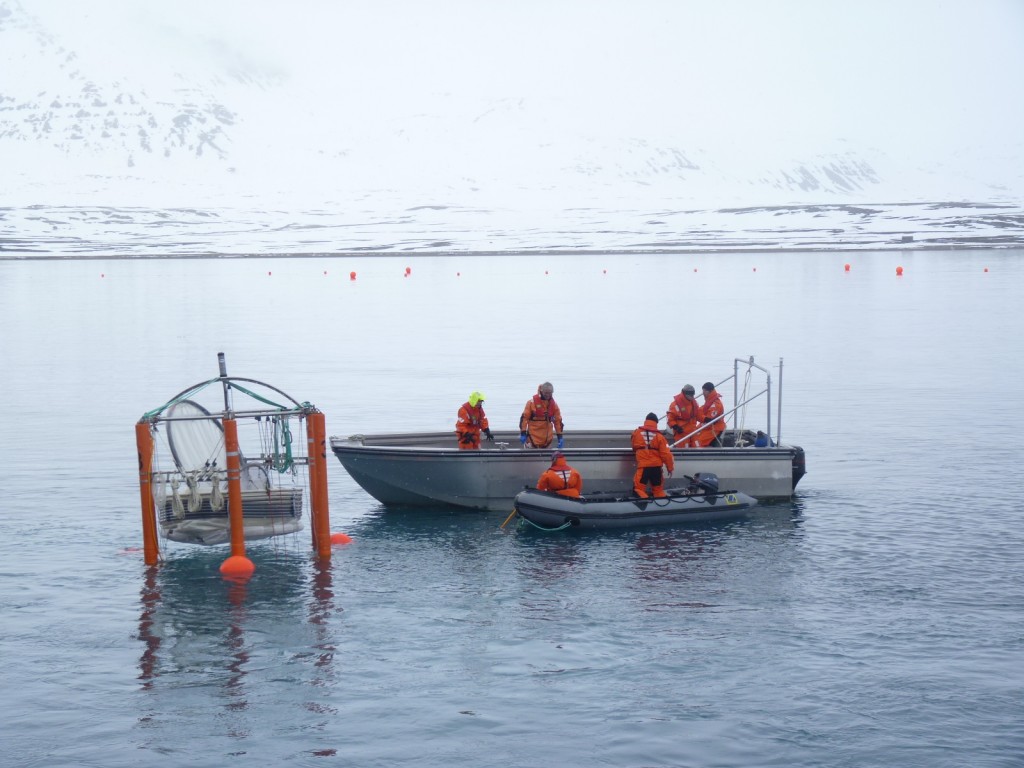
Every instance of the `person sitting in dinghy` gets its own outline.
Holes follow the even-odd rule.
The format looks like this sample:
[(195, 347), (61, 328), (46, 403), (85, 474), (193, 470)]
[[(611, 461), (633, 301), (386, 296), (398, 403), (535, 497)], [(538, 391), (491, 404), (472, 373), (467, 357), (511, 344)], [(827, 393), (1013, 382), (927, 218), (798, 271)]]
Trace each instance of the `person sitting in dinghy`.
[(489, 428), (488, 420), (483, 410), (484, 394), (475, 391), (469, 396), (469, 400), (459, 408), (455, 432), (458, 437), (460, 450), (475, 450), (480, 448), (480, 432), (484, 433), (488, 440), (493, 442), (493, 436)]
[(658, 416), (651, 411), (646, 417), (644, 424), (633, 431), (631, 438), (631, 443), (637, 466), (634, 478), (634, 494), (641, 498), (648, 498), (648, 487), (655, 498), (663, 498), (667, 496), (664, 486), (664, 482), (674, 470), (674, 458), (667, 441), (658, 428)]
[(581, 496), (582, 488), (582, 479), (580, 473), (566, 462), (565, 455), (560, 451), (556, 450), (552, 455), (552, 464), (540, 477), (537, 484), (537, 489), (556, 493), (563, 496), (577, 498)]

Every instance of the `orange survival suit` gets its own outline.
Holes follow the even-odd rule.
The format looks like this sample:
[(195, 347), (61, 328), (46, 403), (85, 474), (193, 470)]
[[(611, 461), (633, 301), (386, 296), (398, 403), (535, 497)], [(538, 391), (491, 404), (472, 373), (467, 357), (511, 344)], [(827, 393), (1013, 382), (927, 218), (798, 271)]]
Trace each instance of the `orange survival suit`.
[(561, 437), (563, 430), (563, 424), (559, 407), (550, 394), (545, 399), (539, 386), (538, 391), (526, 404), (520, 420), (519, 426), (521, 434), (525, 434), (530, 445), (536, 448), (546, 448), (550, 445), (554, 436)]
[(666, 467), (669, 475), (674, 469), (674, 458), (667, 441), (658, 429), (657, 416), (653, 413), (649, 413), (643, 425), (634, 430), (631, 437), (631, 443), (634, 453), (637, 467), (634, 477), (634, 493), (641, 498), (648, 498), (647, 486), (651, 487), (654, 497), (666, 497), (662, 465)]
[(459, 408), (455, 430), (458, 437), (460, 450), (474, 450), (480, 448), (480, 434), (482, 430), (489, 440), (494, 440), (489, 428), (489, 423), (482, 406), (484, 399), (481, 393), (475, 392), (470, 395), (470, 399)]
[(538, 490), (551, 491), (564, 496), (576, 498), (580, 497), (582, 489), (582, 479), (580, 473), (575, 469), (567, 464), (564, 454), (558, 451), (553, 454), (552, 464), (540, 477), (537, 484)]
[(703, 420), (706, 424), (694, 438), (695, 442), (702, 448), (712, 444), (721, 445), (720, 436), (725, 429), (725, 419), (723, 418), (711, 424), (707, 424), (725, 413), (724, 405), (719, 394), (709, 382), (703, 386), (704, 397), (703, 414)]
[(668, 408), (668, 425), (672, 431), (672, 446), (678, 448), (697, 447), (697, 443), (692, 437), (683, 442), (677, 442), (680, 438), (697, 430), (704, 418), (703, 410), (693, 397), (694, 390), (691, 385), (686, 385), (680, 393), (674, 397)]

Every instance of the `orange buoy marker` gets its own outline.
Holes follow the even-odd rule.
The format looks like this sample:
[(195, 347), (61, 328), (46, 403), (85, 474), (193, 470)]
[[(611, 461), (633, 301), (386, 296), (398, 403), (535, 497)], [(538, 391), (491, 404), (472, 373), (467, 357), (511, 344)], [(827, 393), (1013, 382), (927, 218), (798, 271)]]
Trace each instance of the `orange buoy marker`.
[(411, 269), (410, 267), (406, 267), (405, 270), (405, 275), (408, 276), (411, 274)]
[(350, 279), (351, 281), (355, 281), (357, 275), (355, 271), (351, 271), (353, 272), (350, 272)]
[(850, 272), (851, 266), (848, 262), (844, 266), (844, 271), (846, 272)]
[(330, 539), (332, 545), (342, 545), (350, 543), (352, 541), (351, 537), (343, 533), (337, 532), (331, 534)]
[(986, 273), (988, 273), (989, 270), (988, 267), (985, 267), (983, 271)]
[(226, 578), (234, 580), (242, 580), (247, 579), (255, 572), (255, 565), (249, 558), (244, 555), (231, 555), (220, 566), (220, 573)]
[(236, 419), (224, 418), (222, 422), (223, 427), (227, 465), (231, 554), (220, 567), (220, 572), (226, 577), (236, 579), (247, 579), (255, 571), (255, 565), (245, 555), (242, 499), (240, 478), (241, 474), (239, 445)]
[(896, 269), (896, 275), (898, 276), (902, 276), (903, 274), (903, 267), (901, 266), (897, 266)]

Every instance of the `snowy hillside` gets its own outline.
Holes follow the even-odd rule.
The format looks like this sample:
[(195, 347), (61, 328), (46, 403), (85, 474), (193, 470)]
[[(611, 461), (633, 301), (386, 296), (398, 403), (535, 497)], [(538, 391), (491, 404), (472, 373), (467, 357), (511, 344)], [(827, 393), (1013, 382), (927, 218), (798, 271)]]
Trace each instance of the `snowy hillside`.
[[(68, 18), (66, 3), (0, 0), (0, 160), (5, 178), (0, 198), (10, 224), (26, 206), (185, 207), (244, 211), (248, 228), (269, 208), (363, 211), (364, 220), (387, 220), (421, 206), (450, 212), (437, 233), (415, 238), (416, 227), (434, 228), (420, 220), (379, 236), (378, 247), (401, 241), (403, 230), (416, 241), (474, 248), (497, 239), (508, 247), (529, 247), (529, 237), (458, 238), (460, 229), (486, 226), (486, 217), (456, 211), (502, 211), (501, 232), (522, 225), (549, 245), (615, 247), (648, 243), (657, 248), (685, 238), (657, 234), (658, 226), (682, 211), (821, 206), (807, 216), (820, 219), (826, 211), (850, 211), (849, 206), (961, 202), (1018, 209), (1024, 190), (1022, 141), (972, 143), (928, 152), (920, 146), (879, 143), (863, 136), (809, 135), (801, 117), (729, 106), (746, 118), (706, 124), (694, 116), (717, 105), (695, 99), (680, 112), (672, 104), (686, 95), (638, 96), (639, 86), (615, 87), (607, 80), (561, 93), (556, 88), (517, 92), (501, 84), (459, 89), (406, 68), (383, 73), (394, 48), (381, 47), (373, 59), (355, 57), (345, 66), (317, 62), (299, 67), (296, 55), (241, 39), (228, 42), (123, 4), (100, 4), (94, 14)], [(552, 237), (560, 220), (585, 225), (579, 238)], [(595, 239), (594, 234), (611, 221), (630, 236)], [(820, 231), (849, 231), (849, 222), (834, 221)], [(719, 236), (732, 227), (716, 219), (711, 229)], [(702, 214), (702, 223), (684, 226), (693, 235), (712, 217)], [(15, 239), (32, 238), (23, 220)], [(348, 242), (349, 247), (373, 247), (372, 239)], [(324, 46), (334, 33), (308, 43)], [(886, 232), (914, 231), (886, 224)], [(643, 221), (661, 221), (645, 233)], [(241, 247), (268, 247), (261, 239)], [(336, 239), (315, 243), (330, 250)], [(571, 213), (580, 208), (600, 215)]]

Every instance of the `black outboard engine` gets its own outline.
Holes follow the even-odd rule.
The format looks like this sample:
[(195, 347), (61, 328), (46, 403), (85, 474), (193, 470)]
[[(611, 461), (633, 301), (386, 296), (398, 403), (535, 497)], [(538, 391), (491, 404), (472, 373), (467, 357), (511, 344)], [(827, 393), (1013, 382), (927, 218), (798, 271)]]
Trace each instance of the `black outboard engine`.
[(690, 494), (703, 493), (717, 494), (719, 490), (719, 479), (716, 474), (708, 472), (697, 472), (693, 476), (687, 490)]

